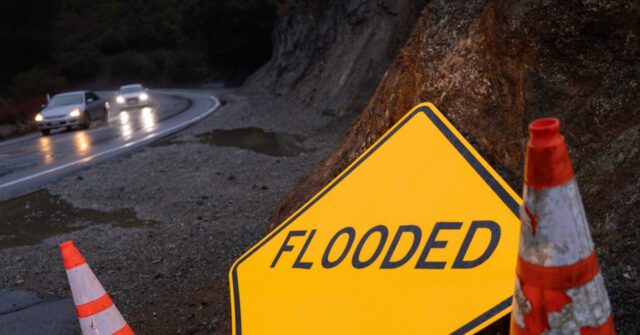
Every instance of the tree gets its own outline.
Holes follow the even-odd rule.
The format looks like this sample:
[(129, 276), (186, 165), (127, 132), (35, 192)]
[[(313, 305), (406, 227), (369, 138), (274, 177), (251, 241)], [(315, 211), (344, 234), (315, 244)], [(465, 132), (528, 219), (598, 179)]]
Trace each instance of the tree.
[(0, 1), (0, 8), (0, 57), (0, 94), (7, 94), (11, 80), (17, 73), (37, 67), (49, 66), (52, 60), (53, 34), (55, 23), (58, 17), (59, 0), (22, 0), (20, 1)]
[(195, 47), (203, 52), (209, 66), (214, 70), (225, 70), (228, 76), (238, 76), (247, 75), (256, 68), (270, 59), (272, 51), (271, 35), (276, 17), (276, 0), (187, 0), (182, 16), (184, 31)]

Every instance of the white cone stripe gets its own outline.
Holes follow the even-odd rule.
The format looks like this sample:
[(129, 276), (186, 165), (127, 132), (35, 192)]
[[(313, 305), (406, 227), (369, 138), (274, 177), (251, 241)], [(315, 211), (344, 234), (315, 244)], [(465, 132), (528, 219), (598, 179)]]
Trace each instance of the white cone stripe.
[(79, 319), (81, 329), (83, 335), (110, 335), (122, 329), (126, 324), (126, 322), (114, 304), (111, 307), (99, 313), (89, 317)]
[(607, 321), (611, 313), (611, 309), (607, 293), (604, 284), (604, 280), (600, 272), (591, 281), (582, 286), (570, 289), (566, 291), (567, 295), (572, 299), (571, 307), (573, 315), (581, 327), (587, 326), (594, 328), (599, 327)]
[(86, 263), (68, 270), (66, 270), (70, 285), (73, 298), (75, 305), (83, 305), (99, 298), (106, 294), (104, 289), (88, 265)]
[(594, 248), (581, 199), (575, 178), (563, 185), (549, 188), (544, 188), (539, 191), (526, 187), (525, 192), (525, 203), (528, 207), (530, 212), (535, 216), (536, 226), (534, 234), (529, 215), (521, 209), (522, 228), (521, 232), (520, 255), (526, 262), (546, 266), (562, 266), (571, 265), (590, 256)]
[(519, 280), (516, 278), (515, 285), (515, 294), (514, 292), (512, 307), (513, 307), (512, 314), (516, 322), (521, 328), (525, 328), (524, 315), (528, 314), (531, 310), (531, 304), (526, 298), (524, 294), (521, 289)]

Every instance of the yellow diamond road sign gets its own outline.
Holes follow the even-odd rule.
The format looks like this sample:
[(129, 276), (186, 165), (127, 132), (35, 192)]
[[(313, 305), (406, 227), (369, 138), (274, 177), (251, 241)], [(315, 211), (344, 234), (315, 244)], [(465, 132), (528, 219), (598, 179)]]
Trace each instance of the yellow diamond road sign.
[(522, 201), (431, 103), (417, 106), (341, 174), (306, 204), (236, 261), (230, 272), (233, 330), (235, 334), (460, 334), (474, 333), (509, 312), (515, 276), (519, 230), (518, 207)]

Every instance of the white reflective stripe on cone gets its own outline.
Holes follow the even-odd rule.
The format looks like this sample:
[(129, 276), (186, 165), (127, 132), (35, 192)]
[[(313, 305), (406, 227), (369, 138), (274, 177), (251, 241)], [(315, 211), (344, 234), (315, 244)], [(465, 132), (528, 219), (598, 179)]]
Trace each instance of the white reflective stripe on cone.
[(69, 281), (74, 302), (76, 306), (86, 304), (99, 298), (106, 294), (105, 290), (87, 264), (86, 263), (68, 270), (66, 270)]
[[(606, 322), (611, 314), (611, 310), (602, 275), (599, 272), (593, 279), (584, 285), (564, 291), (571, 299), (570, 303), (566, 304), (560, 312), (550, 312), (547, 316), (549, 324), (552, 330), (558, 330), (562, 334), (579, 333), (581, 327), (588, 327), (597, 328)], [(567, 322), (567, 320), (572, 320), (572, 322)]]
[(83, 335), (110, 335), (120, 330), (126, 326), (126, 322), (114, 304), (108, 308), (101, 312), (89, 317), (79, 319), (81, 329)]
[(525, 329), (524, 315), (528, 314), (531, 310), (531, 305), (525, 296), (521, 289), (520, 285), (520, 281), (516, 278), (515, 285), (515, 291), (512, 302), (512, 306), (513, 308), (512, 312), (512, 316), (515, 321), (521, 328)]
[(611, 308), (606, 289), (604, 283), (604, 279), (600, 271), (590, 282), (585, 285), (567, 290), (567, 295), (572, 299), (574, 306), (574, 313), (579, 320), (585, 325), (591, 327), (597, 327), (606, 322), (611, 314)]
[[(525, 203), (528, 208), (529, 214), (523, 207), (521, 211), (522, 227), (520, 247), (520, 257), (530, 263), (546, 266), (560, 266), (571, 265), (589, 257), (594, 250), (594, 246), (590, 233), (576, 181), (573, 179), (567, 183), (561, 186), (546, 188), (537, 191), (529, 187), (525, 189)], [(533, 229), (531, 219), (535, 220), (535, 233)]]
[[(581, 328), (585, 327), (598, 328), (607, 322), (611, 314), (611, 308), (604, 284), (604, 280), (600, 271), (593, 279), (584, 285), (563, 291), (572, 300), (563, 306), (562, 310), (558, 312), (548, 312), (547, 319), (550, 328), (546, 334), (580, 334)], [(524, 318), (531, 310), (531, 304), (520, 289), (519, 281), (516, 281), (516, 288), (514, 296), (513, 313), (514, 320), (521, 328), (525, 328)]]

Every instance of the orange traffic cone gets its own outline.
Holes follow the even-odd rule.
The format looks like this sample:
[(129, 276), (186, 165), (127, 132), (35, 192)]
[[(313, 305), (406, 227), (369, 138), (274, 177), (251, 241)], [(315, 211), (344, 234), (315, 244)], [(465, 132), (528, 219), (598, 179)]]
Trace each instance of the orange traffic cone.
[(63, 261), (69, 281), (74, 302), (76, 306), (77, 315), (79, 319), (81, 330), (83, 335), (134, 335), (133, 331), (124, 319), (92, 271), (79, 251), (74, 245), (72, 241), (66, 241), (59, 245), (61, 250)]
[(524, 195), (524, 203), (521, 209), (521, 234), (513, 308), (511, 320), (511, 334), (615, 334), (610, 306), (581, 199), (564, 139), (560, 134), (560, 121), (554, 118), (534, 120), (529, 126), (530, 138), (527, 147)]

